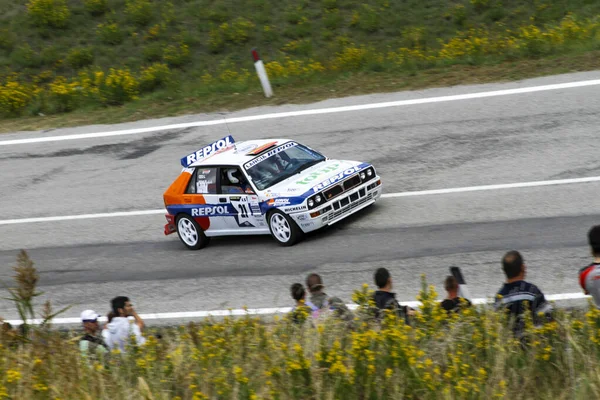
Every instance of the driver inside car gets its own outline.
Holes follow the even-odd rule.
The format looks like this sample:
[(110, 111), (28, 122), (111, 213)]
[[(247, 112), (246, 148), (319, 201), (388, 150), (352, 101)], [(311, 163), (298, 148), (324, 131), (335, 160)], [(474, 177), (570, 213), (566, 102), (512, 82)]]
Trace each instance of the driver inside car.
[(234, 168), (230, 168), (225, 171), (225, 176), (223, 182), (221, 186), (223, 192), (228, 194), (243, 193), (251, 194), (255, 193), (245, 178), (241, 177), (239, 171)]

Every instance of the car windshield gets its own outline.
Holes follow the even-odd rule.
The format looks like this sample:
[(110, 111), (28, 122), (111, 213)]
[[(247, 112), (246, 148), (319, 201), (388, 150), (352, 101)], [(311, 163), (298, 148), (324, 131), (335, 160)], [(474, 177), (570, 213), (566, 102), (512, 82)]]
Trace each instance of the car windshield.
[(259, 190), (264, 190), (312, 166), (324, 161), (325, 157), (317, 152), (304, 146), (296, 143), (294, 146), (278, 152), (254, 165), (246, 170), (253, 182)]

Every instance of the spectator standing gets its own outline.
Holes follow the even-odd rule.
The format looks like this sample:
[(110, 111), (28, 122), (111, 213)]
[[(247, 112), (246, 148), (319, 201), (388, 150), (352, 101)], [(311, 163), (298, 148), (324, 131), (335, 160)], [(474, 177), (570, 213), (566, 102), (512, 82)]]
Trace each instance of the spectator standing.
[(306, 304), (311, 304), (310, 306), (313, 310), (313, 318), (318, 318), (322, 312), (332, 311), (334, 315), (345, 321), (352, 321), (354, 317), (352, 313), (341, 299), (337, 297), (329, 297), (324, 291), (324, 287), (321, 276), (313, 272), (306, 279), (306, 286), (310, 293), (310, 300)]
[(409, 324), (409, 315), (413, 315), (413, 310), (406, 306), (401, 306), (396, 299), (395, 294), (392, 290), (393, 285), (391, 276), (388, 270), (382, 267), (376, 270), (374, 274), (374, 280), (378, 289), (374, 294), (374, 300), (376, 307), (376, 315), (378, 319), (381, 319), (383, 309), (384, 310), (390, 310), (396, 313), (397, 316), (405, 321), (405, 323)]
[(84, 333), (79, 342), (79, 348), (82, 355), (86, 356), (90, 355), (95, 356), (102, 355), (108, 352), (109, 348), (102, 337), (99, 336), (100, 328), (98, 320), (99, 316), (94, 310), (84, 310), (81, 314), (81, 320), (83, 325)]
[(528, 308), (531, 311), (534, 324), (538, 325), (544, 321), (539, 318), (538, 314), (542, 313), (545, 319), (551, 319), (552, 305), (546, 301), (545, 296), (537, 286), (524, 280), (526, 275), (526, 267), (523, 258), (519, 252), (514, 250), (506, 253), (502, 260), (503, 269), (507, 279), (506, 282), (499, 291), (495, 301), (495, 309), (506, 309), (514, 319), (513, 330), (517, 336), (521, 336), (524, 329), (524, 323), (523, 315)]
[(597, 308), (600, 308), (600, 224), (592, 227), (588, 233), (588, 242), (590, 246), (593, 259), (592, 263), (586, 267), (582, 268), (579, 272), (579, 282), (585, 293), (591, 295)]
[(467, 299), (463, 298), (458, 295), (459, 286), (458, 282), (454, 276), (449, 275), (445, 278), (444, 287), (447, 293), (447, 297), (441, 303), (441, 307), (445, 309), (449, 314), (452, 312), (458, 312), (464, 307), (469, 307), (473, 304)]
[[(141, 335), (145, 325), (143, 321), (134, 309), (129, 299), (124, 296), (118, 296), (111, 300), (112, 311), (115, 315), (107, 326), (108, 332), (106, 341), (111, 350), (116, 348), (125, 353), (125, 346), (131, 336), (135, 336), (135, 340), (138, 345), (145, 343), (145, 338)], [(132, 316), (132, 320), (128, 319)]]

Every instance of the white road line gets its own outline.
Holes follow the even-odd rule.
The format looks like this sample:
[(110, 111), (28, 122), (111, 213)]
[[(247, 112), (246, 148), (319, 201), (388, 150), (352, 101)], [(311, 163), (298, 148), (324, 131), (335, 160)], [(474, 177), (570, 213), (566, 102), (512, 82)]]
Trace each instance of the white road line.
[(122, 217), (146, 215), (161, 214), (166, 214), (166, 210), (163, 209), (159, 210), (142, 210), (138, 211), (116, 212), (108, 213), (86, 214), (75, 215), (57, 216), (49, 217), (29, 218), (5, 220), (0, 220), (0, 225), (19, 224), (46, 222), (53, 222), (73, 220), (92, 219), (99, 218)]
[[(257, 308), (203, 311), (160, 313), (139, 314), (143, 320), (162, 320), (175, 319), (198, 318), (253, 315), (270, 315), (285, 314), (291, 311), (291, 307), (275, 307), (271, 308)], [(563, 293), (561, 294), (546, 295), (547, 301), (561, 301), (583, 299), (591, 297), (580, 293)], [(54, 324), (76, 324), (81, 323), (80, 318), (74, 317), (56, 318), (51, 322)], [(488, 304), (494, 301), (490, 298), (474, 298), (471, 303), (478, 305), (481, 304)], [(421, 303), (417, 301), (405, 301), (399, 303), (413, 308), (419, 308)], [(12, 325), (18, 325), (22, 324), (22, 320), (5, 320)], [(44, 321), (40, 319), (28, 320), (29, 323), (39, 324)], [(358, 307), (356, 304), (347, 304), (350, 310), (354, 310)], [(100, 317), (99, 321), (103, 322), (107, 320), (106, 317)]]
[(600, 85), (600, 79), (538, 86), (502, 90), (435, 97), (377, 103), (306, 110), (258, 115), (206, 121), (197, 121), (193, 122), (123, 130), (55, 136), (51, 136), (23, 139), (19, 139), (0, 141), (0, 146), (71, 140), (128, 135), (168, 130), (207, 126), (272, 119), (355, 111), (433, 103), (466, 100), (520, 94), (554, 90), (567, 89), (597, 85)]
[(418, 196), (441, 194), (459, 193), (463, 192), (480, 191), (505, 189), (537, 187), (543, 186), (560, 185), (581, 183), (600, 182), (600, 176), (592, 177), (578, 178), (555, 180), (541, 181), (525, 182), (521, 183), (501, 184), (478, 186), (454, 188), (419, 191), (406, 192), (383, 194), (382, 197), (391, 198), (399, 197)]
[[(442, 189), (393, 193), (386, 193), (381, 196), (384, 198), (391, 198), (415, 196), (423, 196), (441, 194), (447, 194), (476, 191), (497, 190), (503, 189), (524, 188), (557, 185), (576, 184), (596, 182), (600, 182), (600, 176), (592, 177), (530, 182), (478, 186)], [(45, 222), (53, 222), (101, 218), (123, 217), (161, 214), (165, 214), (167, 210), (161, 209), (146, 210), (119, 212), (74, 215), (43, 217), (0, 220), (0, 225), (23, 224)]]

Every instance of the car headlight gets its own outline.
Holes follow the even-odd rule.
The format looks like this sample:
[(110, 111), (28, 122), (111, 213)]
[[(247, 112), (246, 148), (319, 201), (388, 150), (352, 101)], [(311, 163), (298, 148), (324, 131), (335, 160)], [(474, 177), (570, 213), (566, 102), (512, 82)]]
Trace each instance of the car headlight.
[(369, 177), (373, 176), (373, 170), (369, 168), (368, 170), (367, 168), (367, 176), (369, 176)]
[(309, 199), (308, 202), (308, 206), (312, 208), (314, 206), (314, 202), (313, 199)]
[(319, 195), (318, 194), (315, 198), (315, 200), (317, 204), (321, 202), (322, 201), (322, 197)]
[(360, 179), (363, 180), (364, 180), (366, 176), (364, 171), (362, 172), (360, 172)]

